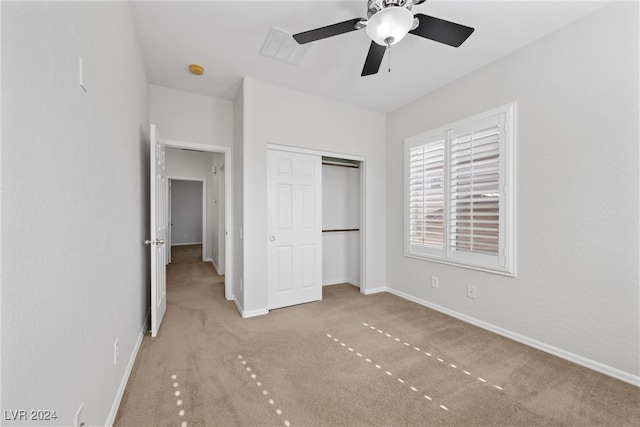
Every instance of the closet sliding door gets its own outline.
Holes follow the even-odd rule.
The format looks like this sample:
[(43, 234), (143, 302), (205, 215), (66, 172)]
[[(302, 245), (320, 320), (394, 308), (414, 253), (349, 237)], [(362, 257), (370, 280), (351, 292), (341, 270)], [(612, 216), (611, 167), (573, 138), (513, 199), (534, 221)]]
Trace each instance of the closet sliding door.
[(322, 168), (320, 156), (275, 150), (268, 150), (268, 180), (267, 184), (268, 210), (268, 278), (268, 308), (272, 309), (320, 300), (322, 296)]

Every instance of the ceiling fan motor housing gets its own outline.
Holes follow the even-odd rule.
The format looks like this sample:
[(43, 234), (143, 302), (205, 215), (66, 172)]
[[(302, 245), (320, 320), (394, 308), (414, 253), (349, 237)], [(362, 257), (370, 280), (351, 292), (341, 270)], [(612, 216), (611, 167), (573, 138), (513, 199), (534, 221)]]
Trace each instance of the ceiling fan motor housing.
[(403, 7), (409, 10), (411, 10), (412, 5), (417, 3), (415, 1), (409, 0), (368, 0), (367, 13), (367, 17), (370, 18), (378, 12), (388, 7)]

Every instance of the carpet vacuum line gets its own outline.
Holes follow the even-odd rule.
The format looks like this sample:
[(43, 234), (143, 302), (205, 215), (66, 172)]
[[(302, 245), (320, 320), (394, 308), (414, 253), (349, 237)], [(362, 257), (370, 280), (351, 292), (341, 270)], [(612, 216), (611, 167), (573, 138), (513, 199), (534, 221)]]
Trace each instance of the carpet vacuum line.
[[(263, 387), (262, 382), (257, 378), (257, 374), (253, 371), (252, 367), (248, 365), (248, 363), (241, 354), (236, 357), (241, 363), (241, 364), (245, 369), (246, 372), (250, 375), (251, 379), (256, 381), (256, 385), (260, 388), (262, 388), (262, 395), (266, 397), (270, 394), (267, 389)], [(276, 407), (274, 399), (272, 398), (268, 398), (268, 404), (276, 408), (275, 412), (278, 416), (282, 416), (282, 410)], [(290, 421), (284, 419), (284, 427), (290, 427), (291, 425)]]
[[(178, 407), (181, 407), (183, 403), (182, 399), (180, 398), (181, 394), (180, 390), (178, 389), (179, 385), (180, 384), (176, 381), (178, 376), (174, 374), (170, 377), (173, 382), (172, 386), (175, 390), (174, 395), (177, 399), (176, 403)], [(183, 409), (179, 409), (178, 414), (182, 419), (185, 415), (185, 410)], [(181, 423), (181, 427), (187, 427), (188, 422), (183, 420)]]
[[(397, 342), (402, 343), (409, 348), (413, 347), (413, 349), (419, 352), (423, 352), (426, 356), (433, 358), (434, 356), (430, 353), (422, 350), (421, 348), (413, 346), (411, 344), (389, 334), (380, 329), (378, 329), (374, 326), (370, 325), (367, 323), (363, 322), (362, 325), (385, 336), (389, 338), (393, 338)], [(445, 364), (451, 368), (458, 370), (459, 368), (457, 365), (450, 363), (445, 362), (445, 360), (439, 357), (435, 357), (439, 362)], [(478, 381), (484, 384), (487, 384), (487, 380), (481, 377), (475, 377)], [(465, 375), (469, 376), (473, 376), (468, 370), (460, 369)], [(494, 384), (493, 387), (498, 390), (503, 391), (503, 387)]]
[[(386, 375), (390, 377), (394, 377), (393, 373), (387, 370), (384, 370), (381, 365), (375, 363), (370, 359), (365, 357), (360, 353), (355, 351), (352, 347), (348, 347), (345, 343), (340, 341), (338, 338), (334, 337), (330, 334), (326, 334), (327, 337), (331, 339), (336, 343), (350, 352), (354, 353), (357, 357), (362, 358), (376, 368), (380, 370), (385, 372)], [(418, 393), (419, 391), (417, 387), (407, 385), (405, 381), (402, 378), (396, 377), (397, 381), (402, 384), (407, 386), (412, 392)], [(423, 397), (428, 401), (433, 402), (433, 398), (423, 393)], [(444, 405), (440, 403), (439, 408), (446, 411), (451, 411)]]

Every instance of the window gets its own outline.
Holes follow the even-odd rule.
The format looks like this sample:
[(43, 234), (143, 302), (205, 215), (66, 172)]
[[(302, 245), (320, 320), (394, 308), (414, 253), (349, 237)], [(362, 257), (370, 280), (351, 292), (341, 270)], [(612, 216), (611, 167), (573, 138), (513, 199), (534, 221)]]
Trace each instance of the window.
[(405, 140), (405, 255), (510, 275), (515, 274), (514, 231), (514, 188), (515, 103), (507, 105), (410, 138)]

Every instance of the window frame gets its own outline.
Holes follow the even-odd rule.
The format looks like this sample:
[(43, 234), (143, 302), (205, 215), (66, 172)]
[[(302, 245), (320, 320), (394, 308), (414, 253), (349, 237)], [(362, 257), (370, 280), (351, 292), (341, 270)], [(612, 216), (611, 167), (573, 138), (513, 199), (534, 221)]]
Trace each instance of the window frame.
[[(515, 277), (515, 216), (516, 197), (515, 184), (516, 111), (516, 102), (507, 104), (404, 139), (404, 169), (403, 173), (404, 187), (404, 256)], [(452, 216), (451, 197), (452, 142), (455, 135), (460, 135), (464, 129), (472, 129), (481, 123), (490, 122), (497, 119), (500, 124), (499, 155), (498, 166), (499, 170), (498, 229), (498, 251), (496, 255), (487, 255), (475, 252), (465, 252), (455, 249), (451, 243)], [(411, 242), (411, 196), (410, 192), (411, 180), (411, 152), (416, 148), (435, 144), (440, 140), (444, 140), (444, 162), (443, 173), (444, 179), (443, 214), (443, 248), (423, 246)]]

